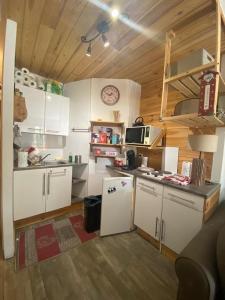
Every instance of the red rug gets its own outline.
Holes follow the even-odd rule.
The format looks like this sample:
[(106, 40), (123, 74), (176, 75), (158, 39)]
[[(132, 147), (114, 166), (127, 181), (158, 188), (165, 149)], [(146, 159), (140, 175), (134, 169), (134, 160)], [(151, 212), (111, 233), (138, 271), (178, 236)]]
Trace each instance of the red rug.
[(17, 269), (22, 269), (27, 266), (53, 257), (80, 244), (97, 237), (96, 233), (87, 233), (84, 228), (84, 219), (82, 215), (73, 215), (73, 216), (55, 219), (32, 226), (21, 231), (17, 233), (17, 237), (18, 244), (16, 256), (17, 258)]

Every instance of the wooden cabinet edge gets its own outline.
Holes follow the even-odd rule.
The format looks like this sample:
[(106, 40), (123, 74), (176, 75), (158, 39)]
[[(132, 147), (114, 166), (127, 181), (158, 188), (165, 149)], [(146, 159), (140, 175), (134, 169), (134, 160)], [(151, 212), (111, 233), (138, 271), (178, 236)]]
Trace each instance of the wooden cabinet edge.
[(203, 214), (203, 224), (207, 222), (214, 212), (217, 206), (218, 206), (220, 193), (220, 188), (214, 192), (210, 197), (205, 200)]
[(151, 243), (156, 249), (160, 249), (160, 242), (154, 238), (149, 234), (142, 230), (141, 228), (137, 227), (137, 228), (136, 232), (143, 238)]
[[(138, 228), (137, 229), (137, 233), (143, 238), (149, 242), (154, 247), (159, 250), (160, 248), (160, 242), (144, 231), (142, 229)], [(161, 254), (162, 254), (168, 258), (172, 261), (174, 262), (179, 254), (176, 253), (172, 250), (165, 246), (166, 245), (161, 244)]]

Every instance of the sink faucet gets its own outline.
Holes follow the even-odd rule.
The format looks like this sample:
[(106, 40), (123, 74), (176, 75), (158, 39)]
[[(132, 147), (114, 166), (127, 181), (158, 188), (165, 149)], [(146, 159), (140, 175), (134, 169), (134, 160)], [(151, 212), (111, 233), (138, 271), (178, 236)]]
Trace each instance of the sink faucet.
[(44, 156), (40, 158), (39, 162), (45, 161), (43, 160), (45, 159), (52, 154), (49, 153)]

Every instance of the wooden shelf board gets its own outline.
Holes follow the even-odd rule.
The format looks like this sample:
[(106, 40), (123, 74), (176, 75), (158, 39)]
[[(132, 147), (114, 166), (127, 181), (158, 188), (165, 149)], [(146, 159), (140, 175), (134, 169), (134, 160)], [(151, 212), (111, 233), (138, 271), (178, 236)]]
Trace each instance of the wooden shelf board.
[(95, 158), (111, 158), (115, 159), (116, 156), (111, 156), (102, 154), (100, 155), (94, 155)]
[(77, 178), (73, 177), (72, 182), (73, 184), (82, 183), (86, 182), (86, 180), (81, 178)]
[(102, 147), (100, 146), (105, 147), (122, 147), (125, 145), (121, 144), (115, 144), (101, 143), (90, 143), (91, 146), (95, 146)]
[(194, 75), (208, 69), (215, 68), (216, 64), (215, 60), (214, 62), (208, 63), (210, 64), (205, 64), (198, 67), (194, 68), (190, 70), (179, 74), (165, 79), (165, 83), (170, 83), (175, 81), (180, 80), (188, 76), (193, 75)]
[(124, 126), (124, 122), (120, 122), (104, 121), (90, 121), (91, 125), (94, 126), (109, 126), (116, 127), (120, 127)]
[(181, 115), (177, 116), (166, 117), (162, 118), (162, 121), (165, 122), (174, 122), (185, 126), (194, 128), (211, 127), (217, 127), (224, 126), (224, 123), (220, 120), (214, 115), (208, 116), (200, 116), (196, 113), (192, 113), (192, 114)]

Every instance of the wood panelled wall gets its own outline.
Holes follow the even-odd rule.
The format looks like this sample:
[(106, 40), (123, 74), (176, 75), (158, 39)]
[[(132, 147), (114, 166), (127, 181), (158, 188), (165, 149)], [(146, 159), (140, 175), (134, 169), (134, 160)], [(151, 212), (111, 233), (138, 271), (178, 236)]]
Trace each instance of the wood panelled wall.
[[(157, 61), (158, 65), (158, 69), (155, 69), (152, 75), (152, 81), (149, 82), (142, 86), (141, 114), (144, 118), (145, 124), (150, 124), (161, 127), (166, 128), (166, 145), (173, 147), (179, 147), (179, 155), (178, 172), (181, 172), (182, 164), (183, 161), (189, 161), (191, 162), (193, 158), (199, 157), (199, 152), (192, 151), (189, 146), (188, 139), (188, 135), (195, 134), (215, 134), (215, 128), (199, 129), (190, 129), (186, 127), (172, 123), (163, 124), (159, 119), (160, 116), (162, 87), (163, 69), (164, 58), (162, 54), (161, 59)], [(181, 95), (177, 92), (171, 89), (169, 93), (167, 114), (172, 116), (176, 103), (182, 99)], [(159, 164), (159, 155), (157, 156), (155, 152), (151, 151), (141, 150), (142, 154), (149, 156), (149, 162), (153, 167), (157, 168)], [(213, 155), (210, 153), (206, 153), (208, 154), (204, 154), (206, 163), (206, 176), (209, 180), (211, 177), (211, 172)], [(210, 53), (214, 53), (212, 48)]]
[[(179, 125), (177, 125), (172, 123), (164, 124), (157, 120), (157, 114), (159, 118), (160, 110), (160, 104), (161, 98), (154, 95), (148, 99), (149, 103), (148, 110), (145, 105), (143, 111), (143, 102), (146, 104), (147, 101), (141, 101), (141, 114), (145, 115), (151, 111), (153, 106), (155, 111), (153, 116), (149, 115), (144, 117), (145, 124), (151, 124), (160, 127), (166, 128), (166, 146), (175, 147), (179, 147), (178, 173), (180, 173), (182, 168), (182, 161), (189, 161), (191, 162), (193, 158), (199, 157), (199, 152), (193, 151), (190, 148), (188, 141), (188, 135), (195, 134), (215, 134), (215, 128), (199, 129), (192, 129)], [(160, 150), (156, 151), (148, 150), (140, 150), (138, 151), (144, 155), (149, 157), (149, 165), (157, 169), (160, 165)], [(206, 175), (207, 179), (211, 179), (211, 172), (213, 155), (210, 153), (206, 153), (204, 154), (206, 165)], [(158, 92), (160, 95), (161, 91), (159, 88)]]

